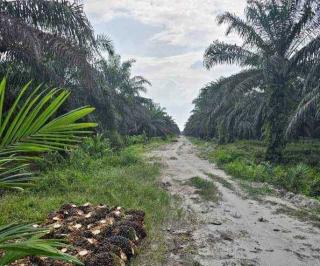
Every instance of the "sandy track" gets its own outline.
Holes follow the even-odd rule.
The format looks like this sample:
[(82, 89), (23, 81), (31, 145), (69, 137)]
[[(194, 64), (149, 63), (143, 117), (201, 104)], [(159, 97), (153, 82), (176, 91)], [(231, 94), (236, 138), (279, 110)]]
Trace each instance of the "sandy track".
[[(181, 200), (181, 206), (187, 214), (188, 220), (168, 227), (168, 241), (173, 242), (167, 265), (268, 265), (273, 266), (302, 265), (307, 266), (320, 265), (320, 230), (307, 223), (296, 220), (283, 214), (276, 214), (275, 211), (279, 208), (278, 204), (282, 199), (266, 202), (253, 200), (246, 198), (237, 183), (233, 181), (223, 172), (207, 161), (199, 158), (196, 149), (185, 137), (180, 137), (178, 142), (167, 145), (156, 151), (151, 155), (160, 157), (165, 166), (162, 175), (162, 182), (171, 194), (178, 196)], [(218, 182), (214, 181), (221, 195), (220, 202), (214, 203), (205, 201), (196, 193), (195, 189), (185, 184), (186, 181), (195, 176), (210, 180), (212, 180), (207, 172), (228, 180), (232, 183), (234, 189), (229, 189)]]

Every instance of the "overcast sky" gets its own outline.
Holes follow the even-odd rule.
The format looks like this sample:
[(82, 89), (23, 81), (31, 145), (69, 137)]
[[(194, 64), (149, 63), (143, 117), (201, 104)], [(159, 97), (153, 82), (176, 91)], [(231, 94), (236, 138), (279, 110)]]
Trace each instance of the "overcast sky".
[(238, 70), (233, 66), (219, 66), (210, 71), (204, 69), (202, 63), (203, 53), (210, 43), (216, 39), (225, 40), (231, 43), (239, 43), (235, 36), (224, 37), (225, 27), (217, 25), (216, 16), (225, 11), (230, 11), (241, 16), (245, 7), (245, 0), (84, 0), (85, 10), (97, 33), (104, 33), (110, 36), (118, 53), (125, 59), (133, 58), (137, 60), (133, 70), (135, 75), (141, 75), (151, 81), (152, 85), (146, 95), (167, 109), (182, 130), (193, 108), (192, 101), (198, 94), (201, 87), (207, 83), (220, 77), (229, 75)]

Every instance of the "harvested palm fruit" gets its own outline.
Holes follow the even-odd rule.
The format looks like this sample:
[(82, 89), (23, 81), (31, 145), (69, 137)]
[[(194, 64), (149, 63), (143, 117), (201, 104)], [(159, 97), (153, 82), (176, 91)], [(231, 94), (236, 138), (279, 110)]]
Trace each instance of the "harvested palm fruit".
[[(88, 203), (80, 206), (72, 204), (64, 204), (58, 211), (50, 213), (45, 223), (41, 225), (34, 226), (45, 226), (51, 229), (50, 233), (45, 237), (51, 239), (64, 239), (72, 246), (61, 249), (61, 252), (75, 256), (81, 260), (85, 265), (92, 266), (119, 266), (126, 265), (131, 258), (137, 254), (137, 247), (146, 236), (144, 225), (145, 212), (138, 210), (125, 210), (120, 207), (111, 208), (105, 205), (94, 206)], [(21, 265), (28, 266), (69, 266), (72, 264), (65, 262), (57, 261), (43, 257), (29, 257), (11, 264), (13, 266)]]

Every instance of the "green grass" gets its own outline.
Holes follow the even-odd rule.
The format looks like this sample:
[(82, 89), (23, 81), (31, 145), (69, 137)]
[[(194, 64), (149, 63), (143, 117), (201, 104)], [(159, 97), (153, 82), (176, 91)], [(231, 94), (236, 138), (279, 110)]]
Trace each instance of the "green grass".
[(215, 183), (211, 182), (199, 177), (192, 177), (191, 179), (186, 182), (186, 184), (195, 187), (197, 190), (197, 192), (204, 200), (216, 202), (219, 200), (219, 194), (217, 188), (214, 184)]
[(157, 140), (156, 142), (146, 146), (140, 144), (128, 147), (118, 152), (113, 152), (107, 149), (103, 156), (95, 158), (82, 148), (73, 152), (69, 158), (48, 166), (49, 170), (41, 171), (33, 187), (22, 192), (7, 192), (1, 196), (0, 207), (0, 224), (5, 224), (15, 222), (27, 223), (32, 222), (43, 222), (49, 213), (57, 209), (64, 203), (82, 204), (88, 202), (95, 204), (103, 203), (112, 206), (121, 206), (125, 208), (143, 209), (146, 213), (146, 226), (149, 233), (148, 242), (156, 242), (158, 246), (157, 251), (153, 253), (151, 259), (161, 263), (165, 249), (165, 245), (162, 232), (160, 227), (175, 214), (171, 210), (172, 202), (170, 196), (158, 186), (158, 179), (160, 166), (156, 163), (150, 163), (143, 159), (143, 153), (152, 146), (161, 145), (164, 141)]
[[(208, 160), (214, 162), (220, 167), (233, 177), (249, 181), (267, 182), (279, 188), (284, 188), (295, 193), (301, 193), (311, 197), (320, 198), (320, 142), (308, 140), (288, 144), (285, 150), (283, 164), (271, 165), (263, 160), (266, 147), (263, 142), (255, 141), (240, 141), (230, 144), (220, 145), (210, 142), (192, 139), (193, 143), (199, 146), (202, 152)], [(211, 145), (212, 148), (207, 148)]]

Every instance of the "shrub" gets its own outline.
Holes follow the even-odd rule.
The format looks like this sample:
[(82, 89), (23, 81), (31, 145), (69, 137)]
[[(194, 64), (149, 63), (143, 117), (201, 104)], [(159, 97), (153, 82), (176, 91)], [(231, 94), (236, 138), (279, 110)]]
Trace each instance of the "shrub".
[(289, 167), (288, 169), (287, 178), (287, 189), (292, 191), (296, 193), (301, 192), (306, 192), (307, 188), (307, 184), (308, 178), (310, 172), (310, 168), (306, 165), (301, 163), (293, 167)]
[(105, 132), (105, 136), (108, 140), (109, 139), (111, 147), (116, 150), (119, 150), (125, 146), (125, 145), (124, 141), (119, 133), (115, 130), (110, 130), (112, 131), (107, 131)]
[(221, 149), (216, 149), (212, 154), (213, 157), (219, 166), (220, 163), (220, 165), (235, 161), (240, 155), (237, 153), (232, 151), (228, 151)]
[(128, 146), (138, 144), (146, 144), (148, 141), (148, 139), (146, 135), (138, 135), (134, 136), (126, 136), (125, 139), (125, 144)]
[[(320, 179), (319, 168), (315, 166), (314, 160), (319, 157), (319, 151), (320, 145), (318, 141), (312, 140), (313, 141), (292, 143), (288, 145), (285, 155), (285, 162), (277, 165), (273, 165), (267, 162), (263, 161), (261, 156), (265, 148), (265, 143), (257, 141), (239, 141), (234, 143), (219, 145), (211, 152), (205, 147), (209, 157), (229, 174), (235, 177), (252, 181), (256, 181), (267, 182), (272, 184), (279, 188), (283, 188), (294, 193), (302, 193), (309, 196), (319, 197), (320, 193)], [(201, 146), (204, 151), (204, 142), (194, 141), (193, 142)]]
[(83, 151), (91, 156), (91, 157), (96, 158), (100, 158), (108, 154), (110, 154), (111, 156), (112, 151), (110, 141), (104, 137), (103, 136), (102, 134), (97, 134), (97, 135), (93, 137), (89, 137), (85, 139), (84, 140), (80, 147)]
[(315, 179), (314, 179), (310, 185), (309, 195), (315, 197), (320, 197), (320, 177), (319, 177)]
[(130, 166), (139, 162), (140, 162), (140, 152), (139, 147), (134, 146), (130, 146), (130, 147), (125, 148), (120, 151), (115, 152), (112, 156), (107, 156), (102, 159), (102, 163), (106, 165), (110, 165), (112, 167), (122, 166), (125, 167)]

